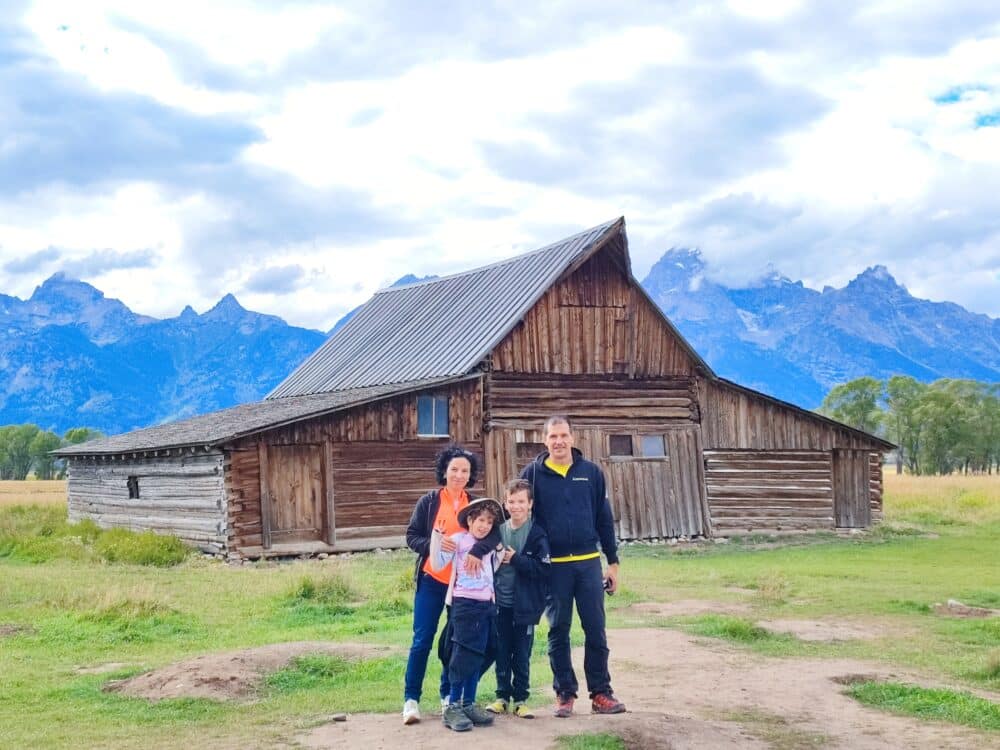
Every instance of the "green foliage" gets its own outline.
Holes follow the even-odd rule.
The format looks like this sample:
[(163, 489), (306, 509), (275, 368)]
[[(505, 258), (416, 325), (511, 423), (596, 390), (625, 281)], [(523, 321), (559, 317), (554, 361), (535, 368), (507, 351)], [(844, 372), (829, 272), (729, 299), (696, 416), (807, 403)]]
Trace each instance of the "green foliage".
[(901, 463), (913, 474), (949, 474), (957, 471), (982, 473), (1000, 469), (1000, 385), (957, 379), (940, 379), (926, 386), (909, 376), (892, 376), (886, 383), (870, 377), (859, 378), (833, 388), (824, 400), (819, 412), (852, 426), (872, 433), (884, 425), (888, 437), (899, 445)]
[(69, 428), (64, 435), (63, 440), (66, 445), (75, 445), (99, 438), (104, 437), (104, 432), (87, 427)]
[(303, 576), (292, 588), (283, 599), (282, 603), (292, 625), (302, 625), (328, 622), (337, 617), (353, 614), (357, 608), (356, 603), (361, 598), (341, 575), (331, 574), (323, 577)]
[(944, 689), (932, 689), (898, 683), (864, 682), (850, 686), (847, 693), (859, 702), (900, 714), (964, 725), (984, 730), (1000, 731), (1000, 705), (968, 693)]
[(834, 419), (857, 429), (874, 434), (883, 422), (883, 415), (879, 405), (884, 397), (884, 386), (882, 382), (872, 377), (862, 377), (833, 388), (823, 401), (819, 411)]
[(288, 667), (273, 673), (265, 678), (265, 685), (271, 694), (289, 693), (301, 691), (317, 691), (326, 692), (332, 689), (349, 686), (359, 690), (367, 683), (389, 679), (399, 680), (399, 662), (395, 659), (378, 659), (355, 661), (332, 655), (314, 654), (295, 658)]
[(151, 531), (137, 532), (119, 528), (112, 528), (101, 533), (94, 543), (94, 549), (101, 558), (109, 562), (127, 563), (163, 567), (168, 567), (179, 564), (186, 558), (190, 551), (177, 537), (157, 534)]
[(113, 643), (150, 643), (174, 636), (188, 634), (192, 629), (191, 623), (176, 610), (156, 600), (140, 596), (128, 595), (121, 597), (105, 599), (92, 608), (84, 610), (76, 618), (79, 623), (97, 625), (96, 636), (85, 629), (79, 634), (87, 636), (87, 640), (100, 640)]

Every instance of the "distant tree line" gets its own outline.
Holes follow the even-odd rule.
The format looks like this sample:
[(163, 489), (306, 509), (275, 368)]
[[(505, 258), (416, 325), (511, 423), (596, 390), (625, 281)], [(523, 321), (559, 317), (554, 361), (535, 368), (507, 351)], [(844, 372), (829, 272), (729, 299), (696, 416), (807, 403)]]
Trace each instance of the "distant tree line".
[(885, 381), (866, 376), (834, 387), (825, 398), (819, 410), (822, 414), (867, 432), (883, 436), (899, 446), (897, 470), (904, 468), (914, 474), (989, 473), (1000, 469), (1000, 384), (958, 379), (941, 379), (926, 385), (909, 376), (894, 376)]
[(65, 471), (63, 462), (52, 456), (49, 452), (65, 446), (76, 444), (102, 436), (101, 432), (86, 427), (72, 428), (61, 437), (51, 431), (44, 430), (33, 424), (0, 426), (0, 480), (24, 480), (32, 471), (37, 479), (51, 479), (61, 477)]

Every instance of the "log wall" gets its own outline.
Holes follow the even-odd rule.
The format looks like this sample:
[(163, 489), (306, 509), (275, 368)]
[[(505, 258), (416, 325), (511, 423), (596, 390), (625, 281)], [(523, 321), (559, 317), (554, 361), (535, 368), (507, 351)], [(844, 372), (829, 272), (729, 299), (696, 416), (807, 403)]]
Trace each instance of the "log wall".
[(832, 528), (834, 524), (834, 492), (830, 453), (819, 451), (731, 451), (705, 450), (704, 455), (708, 503), (714, 531), (718, 533), (775, 530)]
[(872, 521), (877, 522), (881, 521), (883, 517), (883, 471), (882, 454), (878, 453), (870, 453), (870, 504)]
[(704, 443), (707, 449), (796, 450), (815, 450), (828, 451), (836, 448), (878, 450), (877, 442), (872, 438), (866, 438), (845, 428), (840, 428), (802, 411), (722, 382), (701, 380), (700, 399)]
[(695, 364), (688, 352), (664, 322), (661, 314), (645, 296), (634, 289), (619, 264), (612, 247), (596, 254), (575, 272), (551, 287), (492, 353), (492, 366), (495, 371), (527, 373), (596, 374), (623, 374), (640, 377), (653, 377), (693, 374)]
[(226, 493), (229, 498), (230, 550), (263, 549), (265, 531), (261, 511), (261, 468), (258, 441), (267, 446), (320, 446), (329, 453), (332, 488), (332, 515), (335, 522), (334, 536), (339, 547), (342, 540), (351, 540), (354, 548), (364, 548), (364, 537), (396, 539), (403, 533), (418, 496), (435, 486), (433, 457), (445, 445), (454, 440), (482, 455), (482, 380), (472, 379), (425, 392), (449, 396), (449, 430), (452, 438), (425, 438), (417, 436), (417, 399), (418, 393), (407, 394), (253, 435), (227, 446), (228, 459), (225, 468)]
[[(68, 518), (74, 522), (89, 518), (104, 528), (117, 527), (171, 534), (206, 551), (223, 552), (227, 537), (227, 521), (223, 480), (223, 453), (216, 451), (188, 451), (145, 457), (69, 457), (68, 462)], [(129, 498), (129, 477), (136, 477), (139, 498)]]

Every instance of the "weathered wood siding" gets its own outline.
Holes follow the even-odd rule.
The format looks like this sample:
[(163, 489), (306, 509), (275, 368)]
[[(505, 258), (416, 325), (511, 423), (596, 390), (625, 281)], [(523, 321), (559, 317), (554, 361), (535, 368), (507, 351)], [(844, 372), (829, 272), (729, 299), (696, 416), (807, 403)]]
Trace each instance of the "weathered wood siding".
[[(120, 527), (174, 535), (207, 551), (222, 552), (227, 538), (227, 524), (223, 480), (223, 453), (216, 451), (189, 451), (145, 457), (73, 457), (68, 460), (68, 517), (73, 522), (89, 518), (102, 527)], [(129, 497), (129, 478), (134, 477), (139, 497)]]
[(711, 533), (711, 523), (704, 488), (704, 479), (701, 468), (700, 432), (695, 428), (665, 430), (666, 456), (659, 458), (639, 458), (609, 457), (602, 460), (608, 483), (608, 492), (620, 539), (637, 539), (706, 536)]
[(526, 373), (597, 374), (623, 374), (646, 377), (692, 374), (694, 370), (694, 361), (678, 339), (663, 322), (662, 316), (642, 293), (636, 291), (623, 273), (613, 247), (596, 254), (567, 278), (553, 285), (491, 354), (494, 371)]
[(865, 528), (871, 525), (871, 455), (869, 451), (847, 450), (834, 450), (833, 455), (834, 506), (836, 526), (840, 528)]
[(494, 372), (487, 379), (487, 420), (491, 426), (517, 426), (532, 427), (552, 414), (562, 414), (571, 419), (575, 425), (629, 425), (637, 428), (642, 425), (681, 422), (697, 422), (699, 418), (696, 381), (693, 377), (633, 379), (626, 376), (600, 375), (521, 374)]
[(701, 380), (701, 406), (703, 439), (706, 449), (800, 450), (831, 450), (835, 448), (877, 450), (879, 447), (874, 439), (864, 437), (845, 428), (839, 428), (827, 421), (732, 385), (717, 381)]
[(720, 533), (742, 531), (833, 528), (834, 524), (833, 503), (834, 492), (830, 453), (821, 451), (799, 451), (705, 450), (704, 455), (708, 502), (714, 531)]
[[(234, 551), (263, 549), (266, 530), (262, 510), (261, 445), (270, 457), (278, 446), (298, 447), (311, 455), (307, 472), (296, 480), (289, 467), (286, 481), (312, 486), (314, 492), (330, 499), (322, 510), (334, 519), (333, 534), (325, 538), (339, 547), (350, 540), (352, 548), (364, 548), (366, 539), (372, 539), (372, 546), (401, 536), (418, 497), (435, 486), (433, 456), (452, 439), (481, 454), (482, 450), (482, 402), (481, 379), (475, 378), (428, 392), (448, 396), (450, 438), (422, 438), (417, 435), (417, 393), (407, 394), (249, 436), (232, 445), (226, 467), (226, 488), (230, 503), (230, 548)], [(289, 535), (293, 541), (323, 540), (323, 534), (304, 531)], [(270, 460), (266, 460), (265, 487), (269, 480)], [(270, 520), (284, 523), (274, 508)], [(283, 540), (280, 534), (269, 541), (279, 545)], [(295, 524), (309, 514), (304, 509)], [(329, 467), (320, 457), (329, 455)], [(330, 487), (320, 481), (321, 474)]]

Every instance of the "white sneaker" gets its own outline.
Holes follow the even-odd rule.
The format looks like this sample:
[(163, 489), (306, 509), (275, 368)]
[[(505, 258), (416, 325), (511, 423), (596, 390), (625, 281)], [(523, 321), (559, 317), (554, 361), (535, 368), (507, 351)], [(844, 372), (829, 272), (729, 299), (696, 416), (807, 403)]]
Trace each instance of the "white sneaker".
[(419, 722), (421, 718), (418, 701), (412, 699), (407, 699), (404, 704), (402, 713), (404, 725), (411, 725)]
[(447, 707), (450, 703), (450, 698), (451, 697), (447, 696), (440, 699), (440, 702), (442, 710)]

